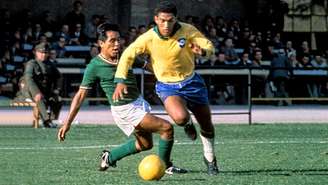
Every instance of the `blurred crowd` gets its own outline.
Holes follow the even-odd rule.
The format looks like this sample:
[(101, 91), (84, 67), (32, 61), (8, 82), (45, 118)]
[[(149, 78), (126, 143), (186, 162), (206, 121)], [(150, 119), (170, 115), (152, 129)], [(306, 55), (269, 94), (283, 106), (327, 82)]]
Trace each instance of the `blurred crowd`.
[[(210, 68), (263, 67), (271, 67), (269, 76), (255, 76), (251, 79), (254, 84), (252, 95), (256, 97), (267, 97), (271, 96), (284, 97), (294, 96), (305, 97), (318, 97), (327, 96), (328, 86), (327, 80), (314, 80), (310, 78), (303, 79), (301, 83), (293, 83), (293, 68), (327, 68), (328, 49), (312, 50), (309, 41), (299, 38), (295, 41), (284, 37), (284, 33), (276, 23), (269, 20), (268, 26), (264, 27), (260, 25), (250, 25), (248, 21), (218, 16), (205, 15), (200, 17), (189, 15), (180, 19), (195, 26), (212, 41), (216, 49), (215, 54), (209, 59), (197, 58), (195, 62), (196, 68), (202, 66)], [(98, 47), (96, 41), (96, 27), (107, 20), (105, 15), (92, 15), (91, 20), (86, 20), (83, 10), (83, 3), (75, 0), (72, 10), (62, 19), (55, 18), (50, 11), (45, 11), (38, 15), (34, 15), (31, 10), (25, 9), (15, 14), (8, 9), (0, 9), (0, 96), (6, 96), (13, 98), (18, 90), (18, 82), (23, 73), (25, 63), (33, 57), (32, 49), (35, 44), (42, 43), (48, 44), (51, 48), (49, 54), (50, 60), (54, 61), (58, 58), (86, 58), (86, 63), (93, 57), (98, 54)], [(233, 103), (242, 104), (247, 101), (247, 78), (238, 79), (227, 76), (206, 76), (212, 104), (218, 104)], [(146, 23), (142, 25), (132, 26), (127, 30), (122, 30), (121, 44), (124, 49), (141, 34), (153, 27), (155, 23)], [(89, 46), (88, 55), (68, 52), (66, 46)], [(159, 103), (155, 95), (150, 92), (145, 92), (152, 103)], [(290, 102), (281, 102), (286, 105)]]

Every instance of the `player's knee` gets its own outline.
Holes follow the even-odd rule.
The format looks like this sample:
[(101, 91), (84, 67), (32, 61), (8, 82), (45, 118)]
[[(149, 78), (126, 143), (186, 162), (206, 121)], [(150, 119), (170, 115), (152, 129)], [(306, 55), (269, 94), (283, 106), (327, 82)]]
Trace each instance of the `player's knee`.
[(177, 117), (173, 118), (176, 124), (180, 126), (184, 126), (189, 120), (190, 118), (187, 116), (175, 116)]
[(140, 147), (142, 151), (144, 151), (149, 150), (153, 148), (153, 143), (151, 142), (145, 142), (141, 144)]
[(173, 130), (173, 126), (168, 122), (164, 122), (166, 123), (162, 124), (162, 129), (160, 130), (162, 130), (160, 134), (162, 138), (169, 139), (173, 138), (174, 131)]

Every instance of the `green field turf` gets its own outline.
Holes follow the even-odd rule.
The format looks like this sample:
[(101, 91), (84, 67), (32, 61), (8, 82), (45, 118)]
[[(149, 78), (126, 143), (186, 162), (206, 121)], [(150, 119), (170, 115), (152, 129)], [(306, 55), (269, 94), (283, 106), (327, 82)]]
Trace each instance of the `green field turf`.
[[(59, 143), (56, 139), (56, 129), (36, 129), (20, 126), (0, 126), (0, 185), (28, 184), (33, 185), (47, 185), (51, 184), (68, 185), (120, 184), (124, 185), (131, 184), (189, 185), (200, 184), (205, 185), (212, 184), (219, 185), (258, 184), (291, 185), (328, 184), (328, 125), (322, 124), (275, 124), (273, 125), (216, 125), (216, 151), (221, 172), (218, 176), (213, 177), (206, 175), (202, 157), (202, 146), (199, 139), (194, 142), (189, 141), (180, 127), (175, 127), (175, 143), (172, 157), (175, 165), (190, 169), (189, 173), (181, 175), (165, 176), (159, 181), (151, 182), (146, 182), (140, 179), (137, 173), (137, 167), (139, 162), (145, 155), (157, 152), (157, 145), (150, 151), (125, 158), (117, 163), (118, 167), (104, 172), (97, 171), (101, 151), (109, 146), (120, 144), (127, 139), (116, 126), (100, 126), (80, 125), (73, 127), (64, 143)], [(154, 141), (157, 143), (157, 134)]]

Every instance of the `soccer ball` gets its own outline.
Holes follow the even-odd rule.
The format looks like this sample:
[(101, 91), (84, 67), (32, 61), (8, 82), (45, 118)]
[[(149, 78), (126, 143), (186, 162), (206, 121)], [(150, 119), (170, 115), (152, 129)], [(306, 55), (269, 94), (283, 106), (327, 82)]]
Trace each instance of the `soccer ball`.
[(165, 173), (165, 165), (163, 161), (157, 155), (153, 154), (146, 156), (140, 163), (138, 167), (138, 171), (140, 176), (143, 180), (149, 181), (154, 180), (159, 180)]

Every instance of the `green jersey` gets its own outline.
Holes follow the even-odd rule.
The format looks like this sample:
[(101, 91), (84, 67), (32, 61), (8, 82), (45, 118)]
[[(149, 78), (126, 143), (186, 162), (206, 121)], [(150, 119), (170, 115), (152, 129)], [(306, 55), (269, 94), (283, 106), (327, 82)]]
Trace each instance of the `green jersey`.
[(112, 96), (116, 87), (116, 83), (114, 83), (115, 74), (117, 66), (118, 65), (107, 60), (100, 55), (97, 56), (93, 58), (89, 64), (88, 64), (84, 73), (82, 82), (79, 88), (90, 89), (93, 87), (93, 84), (99, 82), (101, 87), (105, 93), (109, 103), (114, 106), (123, 105), (130, 103), (137, 99), (140, 95), (137, 86), (136, 78), (131, 69), (129, 70), (127, 80), (123, 82), (127, 85), (128, 94), (124, 94), (124, 99), (117, 102), (113, 102)]

